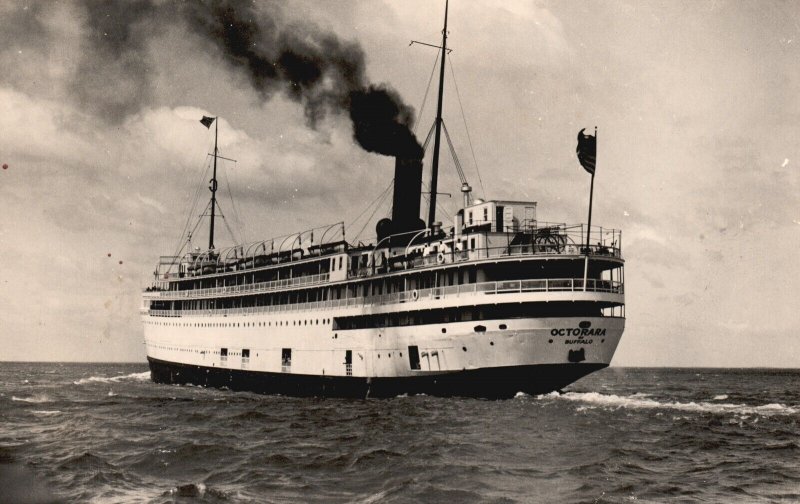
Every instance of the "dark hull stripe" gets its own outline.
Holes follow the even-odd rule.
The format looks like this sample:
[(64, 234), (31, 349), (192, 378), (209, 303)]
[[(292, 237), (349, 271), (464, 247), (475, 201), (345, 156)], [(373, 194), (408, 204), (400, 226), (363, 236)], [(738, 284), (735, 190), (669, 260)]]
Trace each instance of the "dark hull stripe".
[(393, 397), (403, 394), (424, 394), (438, 396), (454, 396), (496, 398), (512, 398), (518, 391), (534, 395), (548, 393), (562, 388), (590, 373), (606, 367), (606, 364), (574, 363), (502, 367), (460, 371), (442, 374), (371, 378), (279, 373), (218, 368), (169, 362), (148, 357), (152, 380), (157, 383), (178, 384), (188, 384), (261, 393), (303, 397), (311, 396), (364, 398), (369, 397)]

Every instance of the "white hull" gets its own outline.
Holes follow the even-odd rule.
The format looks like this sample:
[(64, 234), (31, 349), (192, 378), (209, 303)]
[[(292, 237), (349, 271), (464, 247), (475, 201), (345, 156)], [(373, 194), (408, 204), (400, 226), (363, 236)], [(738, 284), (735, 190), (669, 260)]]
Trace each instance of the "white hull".
[[(581, 318), (539, 318), (457, 322), (411, 326), (346, 330), (333, 330), (325, 313), (308, 314), (304, 316), (250, 315), (208, 317), (204, 316), (172, 318), (144, 316), (145, 342), (148, 357), (168, 362), (214, 368), (324, 376), (403, 377), (426, 373), (441, 373), (499, 367), (577, 363), (606, 365), (610, 363), (624, 329), (624, 319), (607, 317)], [(418, 346), (420, 370), (412, 369), (408, 355), (410, 346)], [(291, 349), (291, 365), (285, 367), (281, 356), (284, 349)], [(345, 363), (345, 352), (352, 351), (352, 363), (349, 372)], [(485, 326), (485, 332), (476, 332), (476, 326)], [(249, 358), (241, 357), (244, 349), (249, 350)], [(574, 353), (582, 350), (580, 359)], [(290, 325), (275, 325), (287, 321)]]

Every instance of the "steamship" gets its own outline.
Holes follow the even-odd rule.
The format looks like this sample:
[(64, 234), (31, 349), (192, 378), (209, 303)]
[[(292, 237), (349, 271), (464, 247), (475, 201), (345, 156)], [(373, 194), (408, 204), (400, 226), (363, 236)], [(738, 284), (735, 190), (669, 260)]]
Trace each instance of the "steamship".
[(343, 222), (275, 238), (216, 249), (214, 242), (218, 152), (215, 139), (211, 187), (209, 248), (188, 250), (182, 255), (160, 257), (152, 285), (143, 292), (141, 313), (147, 357), (154, 382), (188, 384), (296, 396), (391, 397), (404, 394), (498, 398), (512, 397), (518, 393), (540, 394), (558, 390), (588, 374), (608, 366), (623, 333), (625, 317), (621, 231), (591, 225), (544, 222), (537, 219), (537, 202), (473, 198), (471, 186), (462, 179), (463, 204), (447, 226), (436, 221), (436, 191), (448, 18), (445, 13), (437, 116), (435, 122), (428, 220), (420, 219), (423, 164), (422, 156), (396, 158), (391, 218), (378, 221), (374, 243), (349, 243)]

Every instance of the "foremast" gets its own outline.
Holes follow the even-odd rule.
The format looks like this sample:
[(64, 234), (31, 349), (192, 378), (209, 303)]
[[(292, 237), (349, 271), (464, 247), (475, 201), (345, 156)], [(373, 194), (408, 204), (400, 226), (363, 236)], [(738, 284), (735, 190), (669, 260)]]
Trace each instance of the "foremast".
[(215, 219), (216, 199), (216, 193), (218, 185), (217, 180), (218, 139), (218, 117), (211, 118), (215, 126), (215, 140), (213, 156), (213, 173), (209, 188), (211, 192), (211, 205), (209, 239), (209, 250), (213, 250), (215, 248), (214, 243)]

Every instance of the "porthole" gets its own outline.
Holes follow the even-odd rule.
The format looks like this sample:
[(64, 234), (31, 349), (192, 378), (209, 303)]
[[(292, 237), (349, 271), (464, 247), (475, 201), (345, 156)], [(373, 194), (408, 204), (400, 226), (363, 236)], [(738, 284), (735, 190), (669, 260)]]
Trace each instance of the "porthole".
[(446, 333), (447, 332), (446, 328), (442, 328), (441, 331), (442, 333)]
[(486, 327), (482, 325), (478, 325), (474, 327), (474, 331), (480, 333), (486, 332)]
[(505, 324), (500, 324), (499, 327), (500, 330), (504, 330), (507, 329), (507, 325)]
[(467, 352), (467, 347), (462, 347), (462, 350), (465, 352)]

